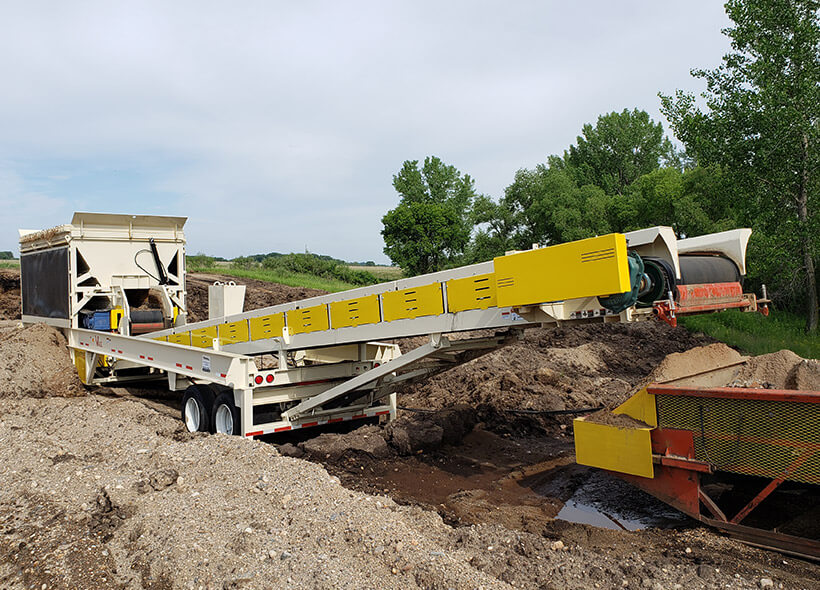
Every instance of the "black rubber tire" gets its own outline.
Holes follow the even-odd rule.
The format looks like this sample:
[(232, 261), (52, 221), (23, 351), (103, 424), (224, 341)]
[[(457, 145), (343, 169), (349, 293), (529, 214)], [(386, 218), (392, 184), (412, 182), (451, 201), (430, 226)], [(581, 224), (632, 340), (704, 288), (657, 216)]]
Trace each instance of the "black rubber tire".
[(235, 405), (233, 391), (227, 390), (217, 395), (213, 402), (211, 414), (211, 432), (217, 432), (217, 412), (220, 407), (224, 405), (230, 410), (232, 419), (232, 432), (229, 434), (237, 435), (241, 435), (241, 423), (239, 410)]
[(186, 419), (186, 406), (189, 400), (193, 400), (199, 406), (200, 420), (199, 426), (196, 431), (203, 432), (210, 432), (212, 423), (212, 411), (215, 395), (213, 391), (208, 385), (199, 384), (195, 384), (188, 387), (183, 395), (181, 413), (181, 418), (186, 427), (190, 431), (188, 423)]

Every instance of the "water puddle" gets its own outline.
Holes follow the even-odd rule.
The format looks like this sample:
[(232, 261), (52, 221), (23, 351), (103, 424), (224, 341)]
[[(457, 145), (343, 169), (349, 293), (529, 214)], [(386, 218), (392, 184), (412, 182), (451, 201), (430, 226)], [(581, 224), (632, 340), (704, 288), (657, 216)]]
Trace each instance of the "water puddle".
[(621, 517), (620, 518), (606, 513), (591, 505), (575, 501), (570, 498), (564, 505), (555, 517), (557, 519), (575, 523), (586, 524), (602, 528), (617, 530), (635, 531), (648, 527), (647, 523), (641, 520), (632, 520)]
[(602, 473), (596, 472), (567, 499), (555, 518), (561, 520), (614, 530), (635, 531), (651, 528), (671, 528), (679, 526), (687, 521), (687, 517), (673, 508), (646, 494), (634, 489), (627, 483)]

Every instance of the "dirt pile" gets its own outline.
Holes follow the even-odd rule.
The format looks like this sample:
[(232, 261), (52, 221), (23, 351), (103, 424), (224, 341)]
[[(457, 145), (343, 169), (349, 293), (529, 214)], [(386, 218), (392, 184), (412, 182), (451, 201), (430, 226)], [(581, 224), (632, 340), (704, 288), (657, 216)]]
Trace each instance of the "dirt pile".
[(736, 381), (731, 385), (747, 387), (759, 387), (781, 389), (791, 389), (820, 390), (820, 363), (816, 360), (806, 360), (789, 350), (782, 350), (774, 353), (752, 357), (741, 370)]
[(39, 397), (61, 396), (68, 397), (85, 395), (85, 391), (78, 379), (76, 369), (71, 361), (64, 336), (54, 328), (41, 323), (23, 328), (18, 322), (9, 322), (0, 327), (0, 398)]
[(363, 453), (377, 459), (384, 458), (392, 453), (384, 438), (383, 431), (379, 426), (367, 425), (347, 434), (325, 433), (304, 442), (301, 446), (303, 451), (313, 456), (326, 460), (336, 461), (348, 453)]
[(246, 311), (326, 294), (321, 290), (275, 284), (251, 279), (241, 279), (219, 275), (214, 275), (199, 273), (187, 274), (186, 286), (188, 311), (188, 322), (195, 322), (208, 320), (208, 287), (216, 281), (227, 281), (232, 280), (247, 287), (244, 307)]
[(0, 320), (11, 320), (20, 319), (21, 315), (21, 306), (20, 275), (19, 270), (13, 269), (0, 269)]
[[(439, 448), (443, 445), (455, 445), (460, 443), (464, 437), (472, 431), (477, 422), (475, 410), (466, 406), (457, 406), (437, 411), (419, 413), (405, 412), (384, 428), (374, 425), (367, 425), (346, 433), (325, 433), (298, 444), (296, 448), (323, 462), (335, 462), (341, 459), (364, 455), (373, 459), (383, 459), (397, 455), (413, 455), (419, 452), (428, 452)], [(292, 456), (300, 456), (290, 444), (280, 446), (280, 453)]]
[[(520, 341), (439, 375), (423, 383), (407, 387), (400, 394), (400, 404), (411, 407), (437, 409), (463, 403), (477, 410), (478, 419), (492, 428), (507, 428), (514, 422), (523, 428), (552, 429), (558, 424), (547, 412), (558, 410), (610, 406), (622, 401), (635, 387), (644, 382), (651, 372), (668, 354), (680, 352), (713, 342), (705, 336), (692, 334), (681, 328), (672, 328), (659, 322), (648, 322), (634, 325), (592, 324), (554, 328), (539, 328), (528, 330)], [(417, 342), (400, 342), (403, 350)]]

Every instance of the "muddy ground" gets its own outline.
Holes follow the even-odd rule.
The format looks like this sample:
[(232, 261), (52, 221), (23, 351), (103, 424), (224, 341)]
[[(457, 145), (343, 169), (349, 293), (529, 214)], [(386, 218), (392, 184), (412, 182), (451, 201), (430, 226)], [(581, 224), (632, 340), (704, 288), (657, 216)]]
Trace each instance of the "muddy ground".
[[(522, 341), (409, 389), (400, 396), (401, 420), (388, 427), (373, 425), (351, 432), (308, 431), (262, 441), (188, 434), (182, 429), (177, 398), (160, 387), (95, 388), (82, 397), (68, 398), (77, 383), (53, 380), (53, 372), (72, 373), (58, 337), (41, 328), (33, 334), (9, 320), (0, 326), (0, 350), (27, 358), (50, 358), (58, 366), (23, 378), (2, 366), (0, 431), (0, 588), (417, 588), (758, 588), (763, 578), (782, 588), (816, 588), (820, 569), (815, 564), (748, 547), (701, 526), (608, 475), (576, 465), (572, 459), (571, 416), (549, 412), (611, 405), (648, 377), (666, 355), (709, 343), (708, 339), (659, 324), (632, 326), (595, 326), (529, 331)], [(250, 284), (247, 309), (318, 294), (309, 290)], [(218, 277), (192, 276), (188, 286), (194, 317), (207, 317), (207, 285)], [(19, 313), (19, 292), (0, 281), (0, 314)]]

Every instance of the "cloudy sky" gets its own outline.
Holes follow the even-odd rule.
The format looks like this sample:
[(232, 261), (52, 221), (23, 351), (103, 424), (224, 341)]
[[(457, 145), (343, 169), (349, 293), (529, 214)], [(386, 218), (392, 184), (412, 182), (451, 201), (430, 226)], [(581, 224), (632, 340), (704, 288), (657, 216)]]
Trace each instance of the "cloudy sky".
[(42, 228), (69, 222), (73, 210), (185, 215), (188, 250), (229, 257), (256, 252), (309, 250), (351, 260), (388, 261), (382, 252), (381, 217), (399, 201), (390, 182), (404, 160), (436, 155), (474, 178), (478, 191), (498, 198), (520, 167), (532, 167), (574, 142), (583, 124), (608, 111), (639, 107), (659, 121), (657, 92), (703, 89), (688, 73), (691, 67), (715, 67), (729, 46), (720, 30), (729, 24), (720, 3), (713, 0), (673, 1), (464, 1), (348, 2), (213, 1), (69, 2), (0, 0), (0, 250), (16, 249), (17, 228)]

